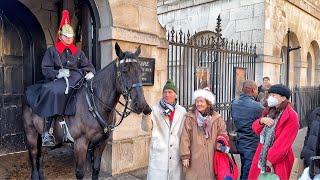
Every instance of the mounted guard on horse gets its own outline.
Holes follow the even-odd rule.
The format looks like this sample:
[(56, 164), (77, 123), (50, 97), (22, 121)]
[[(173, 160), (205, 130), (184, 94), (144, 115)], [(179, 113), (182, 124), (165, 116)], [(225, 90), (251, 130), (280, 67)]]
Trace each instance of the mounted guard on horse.
[(74, 32), (70, 24), (69, 12), (65, 9), (62, 13), (62, 17), (59, 28), (55, 45), (47, 49), (43, 58), (41, 68), (42, 68), (42, 72), (45, 78), (45, 83), (41, 84), (37, 84), (27, 88), (26, 95), (27, 102), (35, 113), (44, 118), (45, 118), (44, 128), (44, 132), (42, 135), (42, 146), (55, 146), (54, 136), (48, 132), (54, 119), (58, 116), (70, 116), (75, 114), (75, 100), (74, 89), (81, 78), (85, 77), (86, 80), (93, 78), (96, 72), (92, 63), (85, 55), (83, 51), (79, 49), (73, 44), (74, 40)]
[[(73, 44), (73, 31), (70, 25), (69, 15), (67, 11), (63, 11), (62, 20), (59, 27), (58, 39), (56, 44), (48, 49), (43, 59), (42, 66), (42, 70), (46, 79), (46, 83), (32, 85), (26, 89), (26, 97), (27, 103), (23, 107), (23, 121), (30, 158), (31, 168), (31, 179), (44, 179), (42, 147), (41, 142), (45, 146), (50, 146), (55, 145), (53, 136), (48, 133), (52, 122), (57, 116), (63, 116), (62, 126), (59, 121), (54, 121), (53, 126), (55, 130), (53, 133), (58, 145), (66, 141), (65, 135), (69, 134), (73, 142), (75, 165), (75, 174), (77, 179), (83, 179), (85, 171), (85, 165), (88, 149), (90, 147), (91, 162), (92, 168), (92, 179), (98, 179), (100, 170), (100, 166), (103, 152), (106, 146), (108, 138), (114, 128), (121, 124), (122, 120), (131, 112), (148, 114), (152, 111), (145, 99), (141, 81), (142, 71), (139, 62), (139, 57), (141, 50), (139, 46), (135, 52), (122, 51), (118, 43), (115, 43), (115, 51), (117, 55), (116, 59), (111, 61), (108, 65), (95, 74), (95, 70), (91, 62), (87, 59), (82, 51), (77, 49)], [(115, 108), (118, 103), (124, 105), (124, 110), (121, 114)], [(114, 116), (115, 111), (121, 116), (121, 120), (116, 123)], [(124, 97), (125, 103), (124, 104), (119, 101), (121, 95)]]

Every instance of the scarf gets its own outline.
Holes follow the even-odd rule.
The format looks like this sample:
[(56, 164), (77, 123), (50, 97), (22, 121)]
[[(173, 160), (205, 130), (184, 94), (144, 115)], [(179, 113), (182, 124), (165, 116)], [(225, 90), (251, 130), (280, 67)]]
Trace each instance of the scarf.
[(78, 50), (76, 46), (73, 44), (72, 44), (68, 46), (67, 46), (60, 41), (56, 43), (55, 46), (57, 50), (60, 55), (66, 50), (64, 49), (69, 49), (71, 52), (73, 56), (75, 56)]
[(210, 136), (211, 138), (212, 124), (212, 117), (210, 116), (201, 114), (197, 109), (195, 112), (195, 113), (197, 121), (197, 123), (199, 127), (203, 128), (205, 138), (208, 139)]
[(160, 103), (160, 105), (163, 109), (164, 110), (163, 113), (165, 116), (169, 116), (171, 112), (174, 112), (175, 111), (175, 107), (177, 103), (177, 101), (176, 101), (172, 104), (167, 103), (164, 99), (165, 98), (162, 98), (159, 103)]
[(272, 145), (274, 141), (275, 135), (275, 128), (284, 110), (287, 106), (289, 103), (289, 101), (287, 99), (280, 104), (278, 108), (272, 107), (268, 107), (264, 113), (263, 112), (263, 117), (268, 117), (274, 119), (274, 123), (272, 127), (266, 126), (265, 125), (260, 135), (260, 143), (263, 144), (262, 150), (260, 154), (258, 165), (261, 169), (261, 172), (266, 172), (266, 170), (267, 154), (269, 149)]

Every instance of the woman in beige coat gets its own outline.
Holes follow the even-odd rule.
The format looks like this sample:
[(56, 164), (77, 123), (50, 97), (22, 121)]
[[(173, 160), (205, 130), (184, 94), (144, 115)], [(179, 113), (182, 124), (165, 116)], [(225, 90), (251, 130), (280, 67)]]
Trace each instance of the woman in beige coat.
[(213, 171), (212, 159), (215, 148), (219, 148), (220, 144), (216, 144), (216, 139), (218, 135), (222, 135), (228, 139), (225, 122), (219, 114), (220, 113), (215, 112), (213, 105), (215, 101), (214, 95), (208, 90), (201, 89), (194, 92), (193, 99), (194, 103), (190, 111), (186, 115), (184, 127), (182, 131), (180, 142), (180, 153), (183, 165), (186, 169), (186, 179), (198, 180), (208, 180), (215, 179)]

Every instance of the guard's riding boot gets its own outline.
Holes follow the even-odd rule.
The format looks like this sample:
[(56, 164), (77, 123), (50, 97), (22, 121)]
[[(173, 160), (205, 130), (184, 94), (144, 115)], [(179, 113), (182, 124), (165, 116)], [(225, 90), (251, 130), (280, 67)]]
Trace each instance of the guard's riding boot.
[(42, 135), (42, 146), (55, 146), (55, 140), (53, 135), (49, 133), (49, 131), (51, 127), (52, 122), (54, 119), (54, 117), (48, 117), (50, 118), (45, 118), (44, 121), (44, 131)]

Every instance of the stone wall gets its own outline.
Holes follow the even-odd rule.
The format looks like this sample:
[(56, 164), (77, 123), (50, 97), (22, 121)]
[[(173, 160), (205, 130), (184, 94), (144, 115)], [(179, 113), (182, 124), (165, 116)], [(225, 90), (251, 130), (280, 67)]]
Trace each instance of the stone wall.
[[(214, 31), (217, 21), (218, 14), (220, 14), (222, 21), (222, 35), (227, 38), (244, 42), (253, 43), (257, 44), (258, 61), (262, 62), (263, 58), (264, 32), (264, 0), (190, 0), (186, 0), (182, 1), (178, 0), (164, 1), (158, 0), (158, 16), (160, 23), (168, 29), (174, 28), (177, 29), (182, 29), (183, 31), (190, 30), (191, 32)], [(263, 71), (262, 63), (257, 64), (257, 79), (261, 79)]]
[[(100, 20), (101, 26), (98, 31), (99, 35), (99, 40), (101, 47), (101, 66), (102, 68), (111, 62), (116, 56), (114, 46), (117, 41), (124, 51), (135, 51), (138, 46), (141, 45), (141, 57), (155, 58), (155, 73), (153, 86), (144, 86), (145, 97), (149, 105), (153, 105), (160, 99), (162, 91), (162, 87), (165, 83), (167, 79), (166, 75), (167, 51), (168, 44), (165, 37), (165, 31), (158, 22), (157, 13), (157, 0), (95, 0)], [(142, 130), (140, 125), (142, 116), (133, 114), (124, 120), (122, 124), (115, 129), (103, 154), (102, 164), (101, 169), (113, 175), (133, 170), (147, 166), (150, 134)], [(36, 17), (41, 25), (46, 37), (46, 42), (49, 47), (53, 44), (48, 30), (49, 28), (54, 39), (56, 37), (58, 20), (57, 14), (56, 0), (49, 1), (45, 0), (38, 1), (36, 0), (20, 0), (25, 6), (29, 8)], [(121, 110), (121, 106), (116, 108)], [(118, 121), (121, 118), (117, 117)]]
[[(18, 0), (22, 3), (33, 13), (38, 20), (44, 32), (47, 44), (48, 47), (52, 45), (53, 45), (52, 39), (53, 37), (54, 41), (55, 40), (57, 32), (58, 26), (58, 16), (57, 9), (56, 5), (55, 5), (58, 0), (49, 0), (51, 1), (43, 0), (38, 1), (34, 0)], [(49, 31), (50, 31), (52, 35), (52, 38), (51, 37)]]
[(312, 71), (311, 75), (312, 83), (309, 85), (315, 85), (319, 83), (315, 75), (319, 73), (319, 56), (317, 52), (319, 51), (320, 33), (318, 30), (320, 27), (320, 20), (311, 15), (306, 11), (302, 10), (294, 4), (290, 2), (282, 0), (267, 0), (265, 12), (266, 12), (264, 43), (264, 59), (267, 69), (265, 74), (273, 78), (273, 82), (277, 82), (280, 75), (281, 49), (283, 46), (287, 46), (287, 29), (290, 28), (292, 36), (290, 38), (290, 46), (293, 47), (301, 46), (301, 49), (290, 53), (290, 85), (300, 85), (302, 86), (307, 85), (307, 66), (308, 68), (307, 55), (309, 51), (312, 58)]
[[(167, 79), (166, 75), (167, 51), (168, 44), (165, 38), (165, 32), (157, 20), (157, 11), (156, 0), (111, 0), (107, 1), (101, 0), (95, 0), (99, 11), (101, 22), (108, 18), (112, 17), (107, 23), (103, 24), (99, 31), (99, 40), (101, 44), (102, 57), (117, 57), (113, 48), (117, 41), (123, 50), (134, 51), (141, 44), (141, 57), (155, 58), (155, 67), (154, 86), (144, 86), (145, 97), (149, 105), (155, 104), (161, 97), (162, 87), (165, 83)], [(141, 121), (142, 115), (137, 115), (133, 114), (126, 118), (120, 126), (116, 128), (109, 143), (104, 153), (102, 168), (114, 175), (139, 168), (146, 167), (148, 163), (148, 158), (150, 134), (141, 130)], [(102, 58), (102, 64), (107, 64), (111, 61)], [(121, 110), (121, 105), (116, 108)]]
[[(168, 29), (174, 27), (185, 31), (189, 29), (191, 32), (214, 31), (216, 22), (216, 18), (220, 13), (222, 21), (222, 35), (227, 38), (247, 42), (257, 43), (257, 55), (256, 80), (260, 84), (263, 76), (270, 76), (272, 84), (280, 82), (281, 48), (286, 46), (286, 34), (289, 27), (293, 33), (290, 41), (291, 47), (302, 46), (300, 50), (290, 52), (290, 58), (296, 63), (291, 63), (290, 68), (290, 85), (315, 85), (320, 83), (316, 78), (319, 74), (319, 44), (319, 35), (317, 29), (319, 29), (320, 17), (319, 1), (313, 0), (210, 0), (158, 0), (158, 16), (160, 23)], [(306, 56), (310, 51), (312, 61), (311, 74), (311, 83), (307, 84), (308, 65)]]

